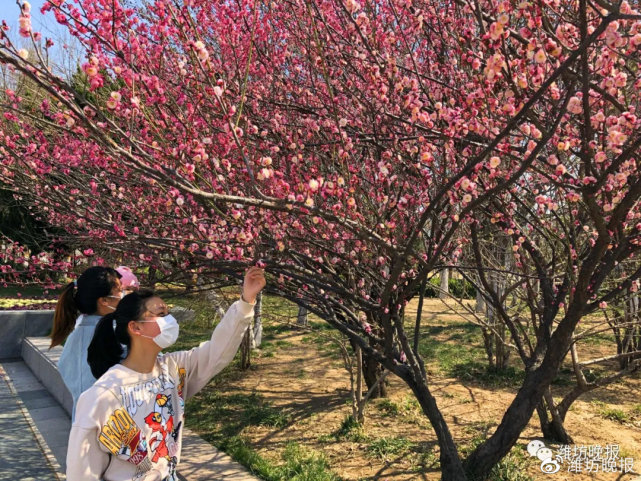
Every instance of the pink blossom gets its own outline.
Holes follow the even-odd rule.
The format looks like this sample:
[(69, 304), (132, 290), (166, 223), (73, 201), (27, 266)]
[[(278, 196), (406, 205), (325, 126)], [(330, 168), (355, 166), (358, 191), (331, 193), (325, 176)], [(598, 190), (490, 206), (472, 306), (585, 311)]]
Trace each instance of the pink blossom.
[(535, 53), (534, 58), (535, 62), (539, 64), (543, 64), (547, 61), (547, 57), (544, 49), (541, 48)]

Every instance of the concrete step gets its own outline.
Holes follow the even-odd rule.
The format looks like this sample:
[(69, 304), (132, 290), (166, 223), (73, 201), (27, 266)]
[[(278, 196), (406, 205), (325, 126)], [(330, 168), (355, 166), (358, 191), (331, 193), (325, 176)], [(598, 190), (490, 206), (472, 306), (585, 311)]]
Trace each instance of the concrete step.
[[(52, 448), (60, 465), (64, 466), (70, 423), (69, 419), (72, 406), (71, 396), (63, 382), (57, 370), (57, 363), (62, 351), (60, 347), (49, 350), (49, 338), (24, 338), (22, 346), (22, 353), (25, 363), (24, 369), (33, 371), (30, 381), (27, 375), (20, 371), (24, 378), (25, 385), (35, 387), (35, 391), (46, 391), (52, 401), (56, 403), (58, 410), (55, 415), (66, 419), (66, 424), (60, 423), (56, 424), (57, 437), (52, 437), (51, 441), (55, 444), (56, 450)], [(259, 479), (251, 474), (242, 466), (201, 438), (191, 430), (185, 429), (183, 433), (183, 443), (181, 461), (178, 470), (180, 479), (187, 481), (212, 481), (216, 480), (235, 481), (258, 481)], [(48, 417), (49, 412), (37, 412), (35, 418)], [(39, 404), (48, 404), (44, 401), (34, 401), (33, 408), (38, 409)], [(58, 444), (64, 440), (64, 451)], [(46, 435), (47, 428), (43, 427)]]
[(65, 416), (64, 412), (38, 381), (31, 375), (29, 370), (21, 360), (3, 360), (0, 364), (0, 404), (3, 408), (0, 412), (0, 481), (26, 480), (49, 481), (57, 481), (65, 479), (63, 468), (58, 461), (52, 448), (64, 445), (64, 449), (58, 453), (63, 460), (66, 450), (66, 442), (56, 430), (68, 428), (58, 421), (59, 416)]

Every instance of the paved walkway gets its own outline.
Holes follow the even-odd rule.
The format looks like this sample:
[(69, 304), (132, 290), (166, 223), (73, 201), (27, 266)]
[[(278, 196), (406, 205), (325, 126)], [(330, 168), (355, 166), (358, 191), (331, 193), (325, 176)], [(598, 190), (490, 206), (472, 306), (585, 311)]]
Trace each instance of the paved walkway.
[(61, 468), (43, 438), (29, 412), (30, 405), (34, 413), (42, 417), (46, 417), (47, 409), (51, 408), (51, 401), (56, 402), (31, 374), (31, 381), (23, 378), (22, 382), (14, 383), (12, 373), (23, 370), (30, 371), (22, 361), (10, 362), (5, 361), (0, 364), (0, 429), (0, 481), (28, 480), (47, 481), (57, 481), (64, 478)]

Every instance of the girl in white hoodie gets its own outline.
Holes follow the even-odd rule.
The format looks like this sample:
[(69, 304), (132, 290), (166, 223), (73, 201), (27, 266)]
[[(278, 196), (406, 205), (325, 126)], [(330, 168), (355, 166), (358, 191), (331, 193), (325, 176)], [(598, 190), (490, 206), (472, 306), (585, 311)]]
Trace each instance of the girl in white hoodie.
[[(210, 340), (190, 350), (161, 354), (161, 350), (174, 343), (178, 335), (178, 325), (161, 299), (149, 291), (134, 292), (124, 297), (113, 314), (103, 317), (98, 324), (88, 351), (88, 361), (97, 382), (80, 396), (69, 440), (67, 458), (67, 480), (72, 481), (139, 481), (177, 481), (176, 468), (180, 460), (184, 419), (184, 401), (204, 387), (211, 378), (231, 362), (252, 319), (255, 298), (265, 285), (264, 271), (253, 266), (246, 272), (241, 299), (232, 305), (214, 331)], [(122, 359), (122, 343), (128, 347), (126, 359)]]

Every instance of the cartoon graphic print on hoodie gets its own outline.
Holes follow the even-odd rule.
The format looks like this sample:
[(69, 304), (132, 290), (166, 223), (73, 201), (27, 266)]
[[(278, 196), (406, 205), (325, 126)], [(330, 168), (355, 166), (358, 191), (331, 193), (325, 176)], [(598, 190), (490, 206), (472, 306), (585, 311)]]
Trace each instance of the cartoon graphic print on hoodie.
[(214, 331), (210, 340), (191, 350), (159, 355), (151, 373), (139, 373), (119, 364), (112, 367), (88, 390), (81, 395), (70, 435), (67, 459), (67, 480), (72, 481), (146, 481), (177, 480), (176, 469), (180, 461), (185, 400), (197, 393), (207, 382), (233, 359), (253, 315), (253, 305), (238, 300), (230, 308)]

